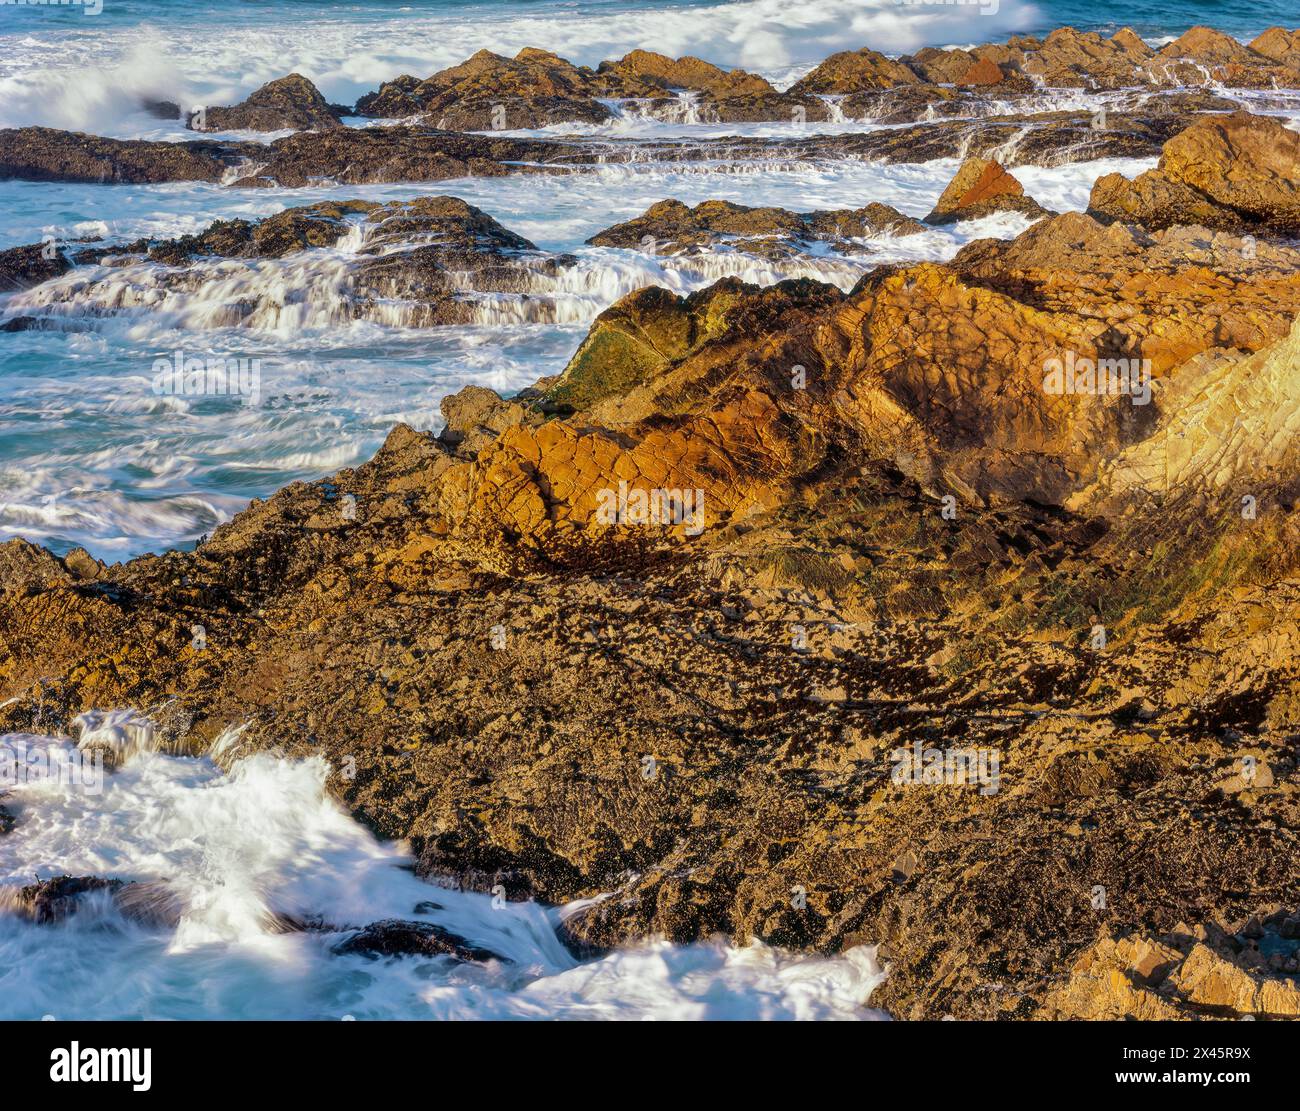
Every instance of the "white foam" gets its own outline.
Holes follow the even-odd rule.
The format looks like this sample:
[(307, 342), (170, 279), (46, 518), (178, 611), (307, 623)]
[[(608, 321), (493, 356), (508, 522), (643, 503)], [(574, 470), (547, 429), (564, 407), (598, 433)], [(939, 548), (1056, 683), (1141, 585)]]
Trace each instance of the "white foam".
[[(173, 923), (126, 921), (107, 898), (92, 902), (65, 926), (32, 926), (0, 907), (0, 1018), (333, 1018), (879, 1018), (864, 1005), (883, 977), (872, 950), (858, 947), (836, 958), (794, 955), (763, 946), (642, 944), (581, 964), (561, 946), (554, 929), (566, 911), (519, 901), (494, 907), (491, 896), (438, 889), (415, 878), (404, 846), (381, 843), (339, 809), (325, 791), (329, 769), (322, 760), (286, 761), (264, 753), (238, 761), (225, 776), (209, 761), (141, 752), (105, 778), (102, 794), (88, 793), (73, 783), (47, 781), (15, 787), (6, 803), (19, 817), (14, 831), (0, 839), (0, 889), (14, 889), (39, 876), (92, 875), (151, 883), (150, 905), (169, 907)], [(283, 915), (353, 928), (387, 917), (432, 921), (512, 962), (479, 967), (417, 957), (380, 961), (330, 954), (341, 933), (283, 932)], [(69, 750), (69, 742), (25, 736), (23, 743)], [(415, 912), (427, 900), (443, 909)]]

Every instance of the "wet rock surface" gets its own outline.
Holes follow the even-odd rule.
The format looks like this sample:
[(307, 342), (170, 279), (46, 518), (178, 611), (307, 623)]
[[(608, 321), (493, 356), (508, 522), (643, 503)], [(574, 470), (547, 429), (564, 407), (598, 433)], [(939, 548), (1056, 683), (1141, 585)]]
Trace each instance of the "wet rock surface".
[(311, 129), (316, 130), (337, 129), (343, 126), (317, 88), (306, 78), (297, 73), (265, 84), (240, 104), (228, 107), (209, 107), (190, 115), (186, 125), (193, 130), (243, 130), (266, 131)]
[(396, 919), (388, 919), (368, 925), (334, 947), (334, 952), (343, 955), (360, 955), (374, 958), (400, 956), (447, 956), (462, 961), (480, 963), (507, 960), (499, 955), (481, 947), (474, 946), (447, 930), (434, 924)]
[(670, 253), (723, 244), (767, 257), (783, 257), (806, 250), (812, 243), (821, 242), (844, 248), (849, 240), (880, 234), (902, 236), (925, 231), (924, 226), (887, 205), (877, 203), (854, 210), (826, 210), (810, 213), (797, 213), (778, 208), (753, 208), (725, 201), (706, 201), (692, 208), (672, 199), (656, 203), (641, 216), (605, 230), (587, 240), (591, 245), (631, 248)]
[[(94, 906), (93, 899), (105, 900), (96, 909), (109, 908), (124, 919), (149, 928), (174, 929), (182, 917), (182, 901), (161, 882), (131, 882), (104, 877), (63, 875), (0, 892), (0, 911), (16, 914), (38, 926), (60, 926)], [(331, 925), (318, 918), (306, 919), (289, 915), (273, 915), (267, 926), (278, 932), (342, 933), (348, 935), (333, 946), (334, 953), (375, 958), (403, 956), (442, 957), (482, 964), (490, 961), (509, 963), (509, 959), (469, 942), (436, 923), (386, 918), (357, 929)], [(416, 910), (439, 910), (436, 904), (423, 904)], [(0, 835), (9, 830), (0, 825)]]
[(74, 877), (65, 875), (21, 887), (14, 893), (10, 906), (38, 925), (61, 924), (75, 913), (82, 900), (87, 896), (102, 893), (112, 898), (127, 886), (124, 881), (94, 877)]
[[(384, 204), (359, 200), (329, 201), (288, 209), (259, 221), (219, 220), (199, 233), (166, 240), (140, 240), (129, 244), (84, 246), (70, 253), (77, 266), (105, 268), (80, 272), (72, 283), (42, 290), (40, 308), (72, 302), (107, 315), (158, 306), (160, 297), (189, 294), (216, 278), (239, 282), (221, 316), (222, 325), (265, 325), (282, 308), (280, 288), (274, 283), (262, 288), (246, 273), (223, 262), (284, 260), (286, 276), (334, 247), (328, 279), (333, 312), (339, 320), (365, 319), (419, 326), (475, 322), (477, 295), (544, 293), (573, 261), (571, 256), (546, 254), (475, 207), (455, 197), (433, 196)], [(16, 316), (26, 326), (42, 326), (42, 317)]]
[(65, 273), (71, 266), (60, 250), (51, 243), (25, 245), (0, 252), (0, 292), (9, 292), (34, 286)]

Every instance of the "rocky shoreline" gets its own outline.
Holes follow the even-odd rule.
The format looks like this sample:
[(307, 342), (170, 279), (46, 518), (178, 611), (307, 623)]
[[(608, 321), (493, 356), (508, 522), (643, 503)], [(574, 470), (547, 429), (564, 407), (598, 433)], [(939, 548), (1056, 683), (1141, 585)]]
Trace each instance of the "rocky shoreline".
[[(944, 263), (870, 265), (845, 288), (801, 277), (761, 288), (729, 277), (687, 296), (642, 287), (599, 314), (563, 371), (508, 399), (474, 385), (446, 398), (437, 435), (398, 425), (371, 461), (254, 503), (195, 547), (107, 566), (80, 549), (62, 557), (19, 539), (0, 546), (0, 732), (63, 732), (88, 710), (133, 707), (168, 749), (231, 761), (260, 750), (328, 759), (337, 799), (381, 837), (411, 842), (422, 877), (554, 904), (590, 899), (562, 924), (566, 944), (586, 954), (655, 934), (685, 943), (718, 934), (819, 952), (877, 943), (891, 973), (870, 1001), (899, 1018), (1175, 1018), (1300, 1015), (1300, 468), (1300, 137), (1273, 118), (1238, 110), (1218, 89), (1300, 89), (1300, 32), (1268, 32), (1247, 47), (1202, 28), (1155, 52), (1129, 31), (1106, 38), (1063, 30), (1040, 40), (890, 59), (866, 50), (833, 56), (783, 93), (753, 75), (639, 52), (591, 71), (536, 50), (388, 83), (355, 110), (418, 122), (358, 129), (298, 83), (206, 118), (210, 127), (315, 126), (272, 142), (134, 143), (34, 128), (0, 134), (0, 177), (103, 182), (203, 181), (288, 188), (323, 175), (343, 184), (564, 171), (597, 149), (591, 141), (459, 133), (491, 129), (492, 97), (517, 97), (527, 123), (594, 122), (608, 98), (674, 99), (690, 90), (718, 120), (784, 119), (829, 97), (938, 114), (993, 96), (1027, 102), (1045, 86), (1188, 97), (1186, 112), (1132, 109), (1141, 126), (1094, 127), (1088, 112), (981, 118), (779, 141), (830, 158), (965, 157), (955, 179), (923, 222), (880, 203), (824, 212), (667, 199), (592, 236), (591, 245), (684, 257), (719, 249), (782, 262), (1002, 212), (1033, 222), (1014, 239), (976, 239)], [(0, 252), (0, 284), (28, 300), (6, 327), (45, 327), (63, 299), (111, 312), (200, 287), (224, 264), (297, 265), (355, 240), (339, 277), (350, 317), (425, 327), (473, 321), (474, 296), (543, 292), (573, 265), (454, 196), (302, 204), (265, 219), (218, 221), (190, 236)], [(1051, 213), (1025, 193), (1001, 129), (1019, 129), (1026, 158), (1159, 153), (1156, 169), (1097, 180), (1086, 212)], [(491, 957), (425, 923), (386, 920), (359, 929), (350, 950)], [(1052, 362), (1135, 370), (1120, 389), (1048, 387)], [(123, 887), (66, 876), (23, 891), (28, 904), (61, 915), (74, 895)], [(249, 298), (234, 323), (259, 324), (266, 309)], [(776, 140), (727, 140), (757, 158)], [(686, 158), (718, 151), (708, 140), (678, 144)]]
[[(268, 83), (239, 104), (198, 109), (185, 120), (190, 131), (295, 132), (266, 142), (229, 138), (169, 142), (116, 139), (42, 127), (0, 130), (0, 180), (112, 183), (210, 182), (245, 188), (297, 188), (323, 179), (343, 184), (438, 181), (452, 178), (570, 170), (592, 164), (645, 159), (844, 159), (921, 162), (941, 157), (997, 157), (1002, 164), (1059, 164), (1098, 158), (1152, 156), (1196, 114), (1236, 111), (1247, 93), (1259, 109), (1300, 99), (1300, 38), (1278, 27), (1247, 45), (1201, 26), (1155, 52), (1127, 28), (1109, 37), (1062, 28), (1042, 40), (1026, 37), (967, 50), (928, 50), (893, 60), (868, 49), (834, 54), (783, 92), (758, 75), (720, 69), (695, 57), (675, 59), (641, 50), (591, 69), (530, 47), (511, 60), (482, 50), (464, 63), (422, 79), (401, 76), (350, 107), (329, 104), (309, 80), (295, 73)], [(566, 125), (599, 125), (621, 118), (721, 124), (782, 123), (793, 126), (790, 137), (623, 141), (596, 133), (522, 138), (517, 132)], [(864, 120), (882, 129), (844, 134), (798, 134), (808, 124)], [(1051, 96), (1076, 92), (1089, 107), (1063, 110)], [(151, 113), (181, 118), (176, 104), (150, 102)], [(346, 118), (377, 121), (374, 126), (344, 126)]]

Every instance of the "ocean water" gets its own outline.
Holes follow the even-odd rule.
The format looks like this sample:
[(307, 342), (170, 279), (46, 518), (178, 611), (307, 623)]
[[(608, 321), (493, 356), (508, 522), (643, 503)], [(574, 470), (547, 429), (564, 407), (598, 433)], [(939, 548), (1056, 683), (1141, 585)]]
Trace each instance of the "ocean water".
[[(959, 164), (950, 158), (916, 166), (782, 160), (746, 162), (593, 164), (564, 175), (474, 179), (412, 185), (260, 191), (196, 184), (109, 186), (0, 182), (0, 249), (52, 237), (121, 240), (196, 232), (216, 218), (257, 217), (328, 197), (385, 200), (440, 193), (465, 198), (546, 251), (574, 253), (578, 264), (528, 297), (479, 297), (472, 326), (424, 329), (349, 318), (345, 272), (360, 240), (276, 261), (210, 264), (202, 286), (183, 295), (163, 288), (153, 267), (87, 270), (0, 300), (0, 319), (36, 314), (55, 327), (0, 335), (0, 541), (21, 536), (64, 553), (77, 544), (108, 561), (190, 544), (247, 505), (295, 479), (313, 479), (369, 458), (396, 421), (436, 430), (441, 397), (471, 382), (508, 394), (563, 368), (597, 312), (647, 283), (687, 293), (731, 273), (760, 284), (807, 274), (846, 288), (880, 262), (948, 258), (973, 238), (1015, 236), (1028, 222), (1011, 213), (901, 238), (868, 238), (841, 252), (778, 265), (719, 251), (686, 260), (584, 246), (587, 237), (670, 196), (692, 204), (713, 198), (806, 211), (886, 202), (915, 217), (927, 213)], [(80, 1017), (379, 1018), (411, 1017), (864, 1018), (882, 972), (867, 948), (825, 959), (714, 942), (681, 948), (653, 942), (580, 964), (557, 943), (553, 926), (566, 911), (435, 889), (415, 878), (403, 846), (379, 844), (326, 797), (324, 764), (254, 757), (223, 773), (212, 761), (142, 751), (91, 794), (54, 777), (1, 784), (19, 825), (0, 839), (0, 1018)], [(568, 0), (327, 4), (317, 0), (241, 1), (203, 8), (176, 0), (105, 0), (103, 7), (0, 4), (0, 127), (40, 124), (124, 137), (186, 139), (188, 132), (140, 112), (141, 96), (194, 104), (235, 103), (265, 81), (297, 70), (344, 103), (403, 72), (424, 76), (484, 48), (508, 54), (537, 45), (590, 65), (640, 47), (754, 69), (784, 86), (832, 51), (868, 45), (888, 52), (983, 41), (1064, 24), (1110, 31), (1127, 22), (1155, 43), (1205, 21), (1246, 40), (1272, 24), (1300, 23), (1292, 2), (1140, 2), (1122, 8), (1062, 0), (918, 6), (885, 0)], [(315, 916), (344, 930), (387, 916), (412, 917), (427, 899), (442, 904), (429, 918), (511, 959), (487, 968), (408, 958), (377, 963), (330, 952), (344, 932), (280, 933), (276, 915)], [(169, 925), (140, 923), (93, 899), (68, 925), (37, 928), (5, 909), (6, 892), (40, 875), (105, 875), (160, 884), (179, 910)], [(151, 387), (155, 360), (176, 355), (256, 360), (259, 390), (253, 399), (161, 396)], [(1081, 209), (1101, 173), (1140, 173), (1149, 160), (1015, 168), (1030, 195), (1053, 210)], [(630, 114), (597, 128), (551, 128), (612, 139), (794, 134), (783, 124), (730, 126), (652, 121)], [(67, 737), (0, 737), (0, 754), (17, 744), (66, 762), (74, 748)], [(1043, 106), (1093, 107), (1106, 99), (1063, 91)], [(817, 131), (870, 130), (872, 123), (826, 124)]]

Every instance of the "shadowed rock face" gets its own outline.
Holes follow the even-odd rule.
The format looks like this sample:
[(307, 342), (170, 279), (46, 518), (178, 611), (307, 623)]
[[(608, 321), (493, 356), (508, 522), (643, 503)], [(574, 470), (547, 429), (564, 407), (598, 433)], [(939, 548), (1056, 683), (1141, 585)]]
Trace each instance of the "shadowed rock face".
[(348, 185), (373, 182), (442, 180), (452, 177), (502, 175), (514, 169), (503, 164), (545, 161), (564, 153), (563, 148), (547, 144), (410, 127), (303, 131), (268, 144), (216, 140), (176, 143), (110, 139), (46, 128), (30, 127), (0, 131), (0, 179), (113, 183), (153, 183), (169, 181), (231, 181), (240, 187), (299, 187), (324, 178)]
[(1293, 231), (1300, 228), (1300, 135), (1273, 119), (1240, 112), (1228, 116), (1200, 120), (1165, 144), (1159, 166), (1130, 181), (1117, 174), (1106, 175), (1094, 184), (1089, 211), (1104, 218), (1128, 221), (1156, 228), (1195, 223), (1216, 229)]
[(0, 179), (110, 183), (153, 183), (169, 181), (220, 181), (239, 160), (261, 150), (257, 144), (202, 142), (177, 143), (117, 140), (41, 127), (0, 130)]
[(509, 172), (503, 161), (519, 162), (543, 160), (556, 151), (544, 144), (411, 127), (344, 129), (322, 133), (301, 133), (273, 142), (253, 172), (233, 183), (238, 186), (278, 185), (289, 188), (305, 186), (315, 179), (325, 178), (344, 184), (381, 182), (442, 180), (465, 176), (499, 176)]
[[(1211, 928), (1300, 906), (1294, 737), (1300, 706), (1300, 529), (1293, 393), (1300, 269), (1294, 248), (1190, 226), (1151, 232), (1071, 214), (1042, 220), (1014, 241), (976, 241), (949, 264), (879, 267), (848, 293), (808, 280), (759, 289), (731, 279), (687, 297), (642, 289), (601, 314), (564, 373), (507, 402), (479, 388), (448, 399), (439, 437), (398, 426), (372, 461), (254, 504), (197, 548), (105, 567), (15, 542), (0, 546), (0, 731), (68, 721), (90, 707), (132, 706), (154, 717), (161, 742), (199, 752), (232, 724), (247, 724), (228, 759), (273, 746), (357, 770), (330, 780), (342, 803), (382, 836), (409, 838), (424, 876), (556, 902), (608, 894), (564, 923), (571, 944), (592, 949), (657, 932), (682, 942), (718, 933), (819, 950), (879, 941), (894, 969), (874, 1001), (903, 1017), (1192, 1012), (1198, 1006), (1287, 1014), (1282, 970), (1223, 955)], [(528, 244), (459, 201), (356, 208), (378, 238), (431, 231), (455, 251), (526, 251)], [(1152, 396), (1045, 389), (1045, 364), (1067, 356), (1139, 360)], [(269, 248), (334, 235), (339, 214), (312, 205), (265, 234)], [(797, 232), (808, 216), (722, 207), (717, 219)], [(249, 249), (253, 228), (204, 232), (203, 249)], [(665, 208), (654, 218), (709, 232), (714, 210)], [(1093, 989), (1113, 965), (1132, 987), (1120, 1003)], [(192, 623), (209, 631), (205, 649), (192, 646)]]
[(194, 130), (237, 130), (273, 131), (285, 129), (327, 130), (343, 127), (324, 98), (311, 82), (298, 73), (262, 85), (241, 104), (231, 107), (212, 107), (190, 116), (187, 126)]

